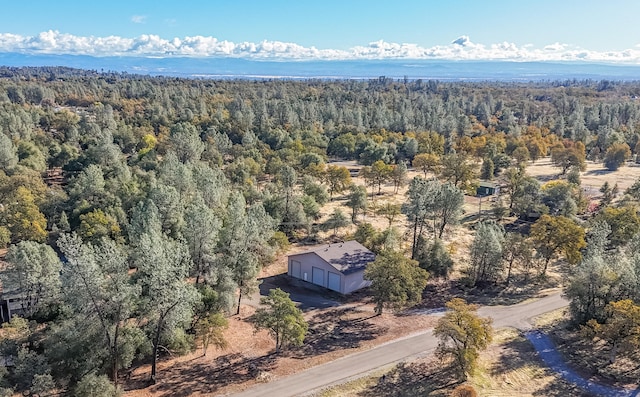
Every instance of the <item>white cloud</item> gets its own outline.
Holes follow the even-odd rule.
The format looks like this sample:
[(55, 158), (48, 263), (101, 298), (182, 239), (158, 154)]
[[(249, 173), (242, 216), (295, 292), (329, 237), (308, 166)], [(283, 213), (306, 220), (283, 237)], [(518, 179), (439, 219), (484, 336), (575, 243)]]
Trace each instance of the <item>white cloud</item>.
[(509, 42), (505, 42), (486, 45), (473, 42), (468, 36), (461, 36), (447, 45), (424, 47), (410, 43), (392, 43), (380, 40), (361, 46), (356, 46), (347, 50), (327, 49), (319, 49), (315, 47), (305, 47), (295, 43), (277, 41), (247, 42), (236, 43), (209, 36), (191, 36), (167, 39), (156, 35), (143, 35), (133, 38), (114, 36), (101, 37), (87, 36), (77, 36), (56, 31), (47, 31), (34, 36), (24, 36), (8, 33), (0, 33), (0, 52), (14, 52), (30, 54), (67, 54), (101, 56), (208, 57), (229, 57), (253, 59), (327, 60), (348, 59), (426, 59), (481, 60), (544, 61), (584, 61), (635, 64), (640, 64), (640, 50), (639, 46), (621, 51), (592, 51), (557, 42), (538, 49), (530, 44), (519, 45)]
[(134, 23), (138, 24), (142, 24), (146, 22), (147, 16), (141, 15), (134, 15), (131, 17), (131, 21)]

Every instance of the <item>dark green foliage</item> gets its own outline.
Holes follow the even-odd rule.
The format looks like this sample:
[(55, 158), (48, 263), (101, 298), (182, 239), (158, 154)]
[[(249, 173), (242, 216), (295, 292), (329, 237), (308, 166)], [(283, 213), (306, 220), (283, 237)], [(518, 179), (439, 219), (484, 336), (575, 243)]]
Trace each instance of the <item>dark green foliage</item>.
[(117, 389), (105, 375), (97, 375), (93, 373), (89, 374), (85, 375), (75, 387), (73, 395), (76, 397), (116, 397), (120, 395), (119, 391)]
[(625, 163), (627, 159), (629, 159), (631, 155), (631, 151), (629, 147), (626, 143), (617, 143), (612, 145), (607, 149), (604, 160), (604, 164), (607, 169), (611, 171), (615, 171), (616, 170)]
[(491, 158), (485, 158), (482, 163), (480, 175), (480, 179), (486, 180), (490, 180), (493, 178), (494, 174), (495, 166), (494, 168), (494, 163)]
[(427, 271), (419, 267), (417, 261), (405, 257), (402, 253), (390, 250), (384, 250), (378, 254), (374, 262), (368, 265), (365, 271), (364, 278), (371, 281), (370, 287), (375, 305), (375, 312), (381, 315), (385, 307), (397, 310), (411, 304), (419, 302), (422, 296), (423, 291), (426, 286), (429, 275)]
[(289, 298), (289, 294), (278, 288), (271, 290), (268, 296), (261, 299), (261, 304), (267, 307), (257, 309), (253, 317), (253, 321), (257, 329), (266, 329), (275, 339), (275, 346), (276, 352), (295, 346), (301, 346), (309, 326), (302, 316), (302, 311), (296, 307), (293, 301)]
[(448, 278), (449, 274), (453, 267), (454, 263), (449, 253), (440, 238), (433, 241), (429, 241), (422, 236), (419, 236), (417, 245), (418, 245), (415, 258), (419, 263), (420, 267), (428, 271), (431, 276), (438, 277)]

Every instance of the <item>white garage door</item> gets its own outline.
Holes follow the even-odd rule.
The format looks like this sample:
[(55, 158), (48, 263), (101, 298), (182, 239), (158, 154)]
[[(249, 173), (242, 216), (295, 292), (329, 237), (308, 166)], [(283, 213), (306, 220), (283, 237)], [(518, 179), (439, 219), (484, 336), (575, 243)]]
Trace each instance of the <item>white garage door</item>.
[(324, 270), (319, 268), (313, 267), (312, 268), (312, 283), (317, 285), (324, 286)]
[(291, 276), (297, 278), (301, 278), (301, 263), (297, 261), (292, 261), (291, 264), (292, 265), (291, 272)]
[(328, 273), (328, 288), (332, 290), (340, 292), (340, 275), (335, 273), (329, 272)]

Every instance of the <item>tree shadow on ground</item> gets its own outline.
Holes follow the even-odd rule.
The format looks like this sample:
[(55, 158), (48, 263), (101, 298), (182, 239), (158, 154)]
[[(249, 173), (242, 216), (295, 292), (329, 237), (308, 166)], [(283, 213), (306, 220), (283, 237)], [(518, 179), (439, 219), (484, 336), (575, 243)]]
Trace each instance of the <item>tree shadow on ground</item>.
[(339, 350), (356, 348), (361, 346), (362, 342), (375, 339), (386, 331), (384, 328), (373, 324), (368, 320), (374, 317), (374, 315), (357, 311), (350, 307), (346, 307), (315, 315), (308, 321), (309, 327), (309, 331), (305, 339), (305, 343), (301, 348), (294, 352), (294, 356), (299, 356), (302, 358)]
[[(569, 396), (589, 396), (576, 386), (569, 383), (562, 379), (558, 374), (554, 374), (537, 355), (535, 349), (530, 342), (521, 336), (519, 336), (502, 344), (502, 349), (498, 358), (493, 364), (489, 371), (493, 378), (498, 378), (502, 375), (516, 372), (520, 370), (527, 370), (531, 371), (530, 367), (532, 363), (540, 367), (534, 371), (540, 371), (544, 377), (551, 375), (555, 375), (552, 382), (540, 389), (533, 392), (533, 396), (550, 396), (554, 397)], [(539, 376), (537, 372), (533, 376), (534, 379)]]
[(314, 309), (334, 307), (340, 305), (344, 300), (344, 296), (334, 291), (329, 290), (301, 280), (294, 280), (286, 274), (278, 274), (280, 275), (271, 276), (259, 279), (260, 282), (259, 289), (261, 296), (267, 296), (272, 289), (279, 288), (285, 292), (289, 293), (290, 297), (298, 306), (302, 311)]
[(461, 281), (455, 280), (442, 280), (428, 284), (423, 293), (423, 298), (421, 303), (410, 309), (414, 310), (439, 308), (444, 307), (445, 303), (455, 297), (462, 298), (470, 303), (487, 306), (504, 305), (513, 305), (535, 297), (540, 297), (540, 291), (554, 287), (556, 282), (548, 278), (532, 277), (527, 280), (519, 279), (514, 281), (508, 286), (501, 284), (488, 284), (481, 287), (467, 287)]
[(584, 175), (592, 176), (593, 175), (598, 176), (607, 175), (615, 172), (615, 171), (604, 168), (602, 169), (590, 170), (584, 173)]
[[(261, 373), (265, 373), (274, 369), (278, 358), (275, 354), (255, 358), (251, 357), (246, 357), (241, 354), (229, 354), (210, 360), (200, 359), (198, 363), (193, 360), (181, 362), (158, 372), (158, 383), (148, 388), (151, 393), (161, 393), (173, 396), (183, 397), (198, 394), (206, 395), (215, 392), (221, 388), (229, 385), (248, 381), (254, 379)], [(128, 387), (124, 390), (133, 390)]]
[(531, 357), (535, 355), (535, 350), (531, 343), (523, 337), (519, 336), (502, 344), (502, 349), (498, 359), (493, 364), (489, 371), (492, 376), (498, 376), (502, 374), (520, 369), (530, 364)]
[(563, 356), (568, 365), (583, 377), (601, 384), (621, 388), (637, 385), (640, 378), (640, 351), (630, 351), (618, 354), (615, 363), (609, 363), (610, 346), (603, 343), (591, 340), (581, 335), (580, 329), (570, 322), (560, 322), (547, 328), (545, 332), (553, 341), (557, 349)]
[(540, 277), (531, 277), (527, 280), (523, 279), (514, 281), (508, 286), (501, 284), (488, 284), (480, 287), (476, 287), (465, 290), (463, 297), (467, 302), (486, 306), (507, 305), (512, 305), (520, 303), (531, 298), (540, 297), (541, 291), (558, 286), (555, 281), (548, 278)]
[(558, 377), (556, 381), (551, 382), (544, 387), (540, 389), (533, 392), (531, 396), (550, 397), (599, 397), (584, 391), (575, 386), (568, 384)]
[(407, 364), (403, 363), (399, 364), (393, 369), (378, 380), (376, 384), (360, 392), (357, 396), (364, 397), (377, 397), (381, 396), (390, 397), (448, 396), (453, 389), (460, 383), (456, 374), (449, 366), (442, 367), (439, 362), (429, 362), (427, 363), (413, 363)]

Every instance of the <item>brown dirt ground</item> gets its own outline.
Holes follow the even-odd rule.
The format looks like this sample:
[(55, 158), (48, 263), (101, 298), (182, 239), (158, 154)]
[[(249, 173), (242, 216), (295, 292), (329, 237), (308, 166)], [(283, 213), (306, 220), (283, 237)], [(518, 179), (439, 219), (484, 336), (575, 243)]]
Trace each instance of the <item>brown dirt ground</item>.
[(186, 356), (166, 359), (161, 362), (158, 369), (158, 383), (148, 388), (145, 382), (149, 375), (149, 366), (145, 365), (134, 370), (129, 381), (125, 383), (126, 396), (192, 396), (228, 393), (245, 389), (257, 383), (288, 375), (360, 350), (368, 349), (374, 346), (434, 326), (434, 317), (421, 315), (409, 316), (397, 316), (391, 313), (374, 316), (372, 306), (365, 302), (355, 302), (335, 308), (308, 311), (305, 315), (310, 327), (304, 346), (279, 356), (273, 354), (273, 339), (264, 331), (256, 333), (248, 320), (255, 310), (248, 306), (242, 306), (240, 316), (231, 318), (225, 335), (230, 347), (224, 350), (209, 349), (207, 356), (202, 356), (202, 349)]

